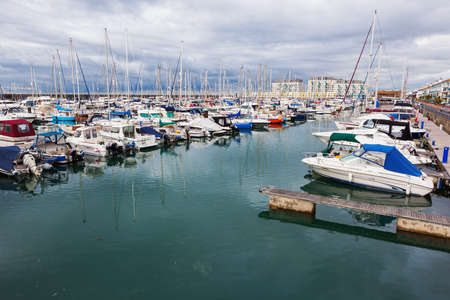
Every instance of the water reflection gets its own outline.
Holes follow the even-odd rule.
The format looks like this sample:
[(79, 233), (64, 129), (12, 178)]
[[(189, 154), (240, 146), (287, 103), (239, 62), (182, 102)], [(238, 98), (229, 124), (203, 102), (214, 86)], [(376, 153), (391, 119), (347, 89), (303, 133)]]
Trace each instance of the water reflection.
[(47, 189), (53, 186), (61, 184), (67, 184), (68, 182), (69, 172), (65, 169), (59, 169), (52, 172), (48, 172), (44, 173), (41, 177), (32, 176), (18, 177), (19, 178), (13, 177), (14, 178), (0, 176), (0, 190), (7, 191), (14, 191), (31, 195), (44, 194)]
[(348, 200), (359, 201), (374, 204), (403, 207), (416, 208), (423, 208), (430, 207), (432, 203), (430, 195), (426, 197), (414, 196), (408, 196), (400, 194), (368, 190), (360, 187), (348, 185), (348, 184), (338, 182), (317, 176), (308, 174), (305, 178), (313, 180), (300, 188), (303, 191), (312, 194), (336, 197)]
[(323, 229), (329, 231), (342, 233), (395, 243), (442, 251), (450, 253), (450, 240), (412, 233), (398, 231), (400, 232), (395, 233), (377, 230), (364, 227), (338, 223), (317, 219), (313, 216), (305, 214), (278, 210), (274, 211), (264, 211), (257, 215), (261, 218), (271, 220), (276, 220), (285, 223), (296, 224), (313, 228)]

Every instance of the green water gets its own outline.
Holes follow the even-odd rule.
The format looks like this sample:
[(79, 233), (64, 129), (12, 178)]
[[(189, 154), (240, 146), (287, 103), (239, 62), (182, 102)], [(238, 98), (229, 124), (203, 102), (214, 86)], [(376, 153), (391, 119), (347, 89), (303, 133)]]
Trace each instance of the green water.
[[(182, 145), (165, 151), (157, 150), (136, 155), (137, 164), (122, 159), (68, 169), (36, 182), (16, 185), (4, 178), (0, 183), (0, 299), (313, 299), (448, 299), (450, 264), (449, 245), (435, 240), (430, 241), (407, 235), (395, 236), (395, 219), (358, 213), (342, 209), (320, 206), (314, 219), (294, 214), (268, 211), (268, 198), (258, 192), (258, 187), (271, 185), (287, 189), (371, 201), (379, 197), (388, 203), (397, 201), (400, 205), (427, 206), (431, 202), (423, 198), (408, 200), (331, 183), (310, 177), (306, 166), (301, 163), (301, 151), (322, 151), (324, 147), (310, 132), (333, 128), (332, 121), (322, 120), (297, 126), (241, 135), (233, 138)], [(432, 205), (425, 211), (448, 214), (449, 200), (433, 194)]]

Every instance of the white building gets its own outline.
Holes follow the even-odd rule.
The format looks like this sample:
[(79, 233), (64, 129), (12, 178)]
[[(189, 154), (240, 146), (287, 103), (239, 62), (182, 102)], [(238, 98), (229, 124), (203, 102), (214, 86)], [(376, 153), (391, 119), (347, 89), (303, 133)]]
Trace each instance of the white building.
[[(344, 97), (347, 88), (349, 84), (349, 80), (338, 79), (331, 77), (318, 76), (320, 77), (312, 77), (308, 80), (306, 93), (308, 97), (315, 98), (340, 98)], [(358, 98), (356, 97), (364, 98), (366, 95), (366, 87), (362, 80), (353, 80), (348, 92), (347, 98)]]
[(445, 102), (446, 102), (450, 101), (450, 79), (446, 79), (444, 80), (440, 80), (433, 83), (431, 83), (423, 87), (418, 89), (416, 92), (416, 98), (426, 97), (429, 96), (432, 98), (440, 97)]
[(299, 79), (293, 79), (291, 80), (275, 80), (272, 84), (272, 93), (276, 96), (291, 96), (296, 97), (303, 93), (304, 91), (303, 80)]

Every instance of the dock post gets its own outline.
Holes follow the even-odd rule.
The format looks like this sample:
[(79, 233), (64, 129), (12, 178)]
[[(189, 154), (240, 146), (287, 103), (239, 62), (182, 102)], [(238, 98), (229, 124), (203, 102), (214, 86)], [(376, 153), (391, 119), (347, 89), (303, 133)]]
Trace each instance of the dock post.
[(397, 230), (413, 232), (418, 233), (435, 236), (443, 238), (450, 238), (450, 227), (445, 225), (431, 223), (419, 220), (412, 220), (407, 218), (399, 217), (397, 219)]
[(295, 211), (308, 214), (314, 215), (315, 213), (315, 204), (312, 202), (295, 199), (278, 196), (270, 196), (269, 199), (269, 208), (274, 210), (279, 209)]
[(447, 145), (445, 148), (444, 146), (443, 154), (442, 163), (447, 163), (448, 161), (449, 148)]

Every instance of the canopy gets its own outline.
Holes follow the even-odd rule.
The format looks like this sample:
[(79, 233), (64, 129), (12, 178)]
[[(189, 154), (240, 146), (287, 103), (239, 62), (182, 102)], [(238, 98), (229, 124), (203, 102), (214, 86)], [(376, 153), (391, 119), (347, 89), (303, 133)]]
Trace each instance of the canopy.
[(18, 155), (21, 151), (19, 147), (15, 146), (10, 146), (6, 147), (0, 147), (0, 169), (10, 172), (13, 168), (14, 164), (14, 160), (16, 159)]
[(344, 133), (339, 133), (335, 132), (334, 134), (333, 132), (329, 139), (330, 143), (332, 141), (345, 141), (359, 143), (355, 138), (356, 136), (356, 134)]
[(125, 111), (112, 111), (111, 110), (110, 115), (117, 116), (127, 116), (131, 117), (131, 111), (129, 110)]
[(140, 129), (140, 133), (143, 134), (155, 135), (157, 137), (162, 137), (163, 135), (163, 134), (155, 130), (153, 127), (149, 126), (150, 127), (141, 127)]
[(230, 118), (234, 118), (242, 116), (241, 115), (241, 111), (237, 112), (239, 113), (233, 114), (231, 113), (228, 115)]
[(416, 167), (406, 158), (404, 157), (402, 153), (397, 150), (396, 147), (377, 144), (363, 144), (364, 151), (374, 151), (379, 152), (386, 153), (386, 156), (384, 164), (384, 168), (387, 170), (404, 174), (415, 176), (421, 176), (422, 172)]

